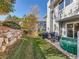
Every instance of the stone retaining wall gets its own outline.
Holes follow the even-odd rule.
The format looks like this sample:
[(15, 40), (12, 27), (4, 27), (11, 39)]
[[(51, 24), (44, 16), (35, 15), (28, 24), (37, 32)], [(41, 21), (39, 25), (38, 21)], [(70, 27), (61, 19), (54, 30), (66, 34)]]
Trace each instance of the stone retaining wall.
[(0, 52), (4, 52), (5, 51), (7, 46), (9, 46), (13, 44), (19, 39), (20, 39), (22, 35), (22, 31), (20, 30), (13, 29), (8, 27), (2, 26), (0, 26)]

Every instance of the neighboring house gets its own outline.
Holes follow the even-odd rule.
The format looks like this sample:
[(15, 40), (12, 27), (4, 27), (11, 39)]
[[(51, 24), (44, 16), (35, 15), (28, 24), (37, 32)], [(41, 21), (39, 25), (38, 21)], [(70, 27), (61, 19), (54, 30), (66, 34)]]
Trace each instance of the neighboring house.
[(39, 31), (46, 31), (46, 21), (39, 21)]
[(63, 36), (68, 37), (78, 38), (77, 37), (77, 32), (79, 29), (79, 0), (49, 0), (47, 4), (47, 23), (46, 30), (49, 32), (57, 32)]

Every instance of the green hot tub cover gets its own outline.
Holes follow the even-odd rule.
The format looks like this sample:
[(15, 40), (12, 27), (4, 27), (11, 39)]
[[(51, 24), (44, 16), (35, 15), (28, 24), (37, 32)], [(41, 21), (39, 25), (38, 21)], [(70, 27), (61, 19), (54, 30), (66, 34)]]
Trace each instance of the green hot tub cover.
[(60, 42), (60, 44), (61, 48), (62, 48), (68, 52), (76, 55), (77, 53), (77, 39), (75, 39), (67, 37), (61, 37)]

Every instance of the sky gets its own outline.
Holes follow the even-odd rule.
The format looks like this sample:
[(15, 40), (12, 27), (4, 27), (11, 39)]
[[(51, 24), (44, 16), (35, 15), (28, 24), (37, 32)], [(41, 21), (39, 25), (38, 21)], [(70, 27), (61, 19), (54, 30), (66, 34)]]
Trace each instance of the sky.
[[(19, 17), (23, 17), (24, 15), (29, 13), (34, 5), (36, 5), (40, 8), (39, 9), (40, 20), (43, 20), (43, 18), (46, 14), (47, 10), (47, 1), (49, 0), (16, 0), (16, 3), (14, 5), (14, 9), (15, 9), (14, 13), (10, 13), (11, 15), (15, 15)], [(2, 19), (6, 18), (6, 14), (5, 16), (0, 16), (0, 19)]]

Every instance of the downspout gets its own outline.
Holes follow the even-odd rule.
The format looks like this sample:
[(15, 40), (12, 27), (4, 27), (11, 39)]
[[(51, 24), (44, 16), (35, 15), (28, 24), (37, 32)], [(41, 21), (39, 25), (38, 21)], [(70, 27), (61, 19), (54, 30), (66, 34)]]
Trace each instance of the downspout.
[(77, 33), (77, 59), (79, 59), (79, 30)]

